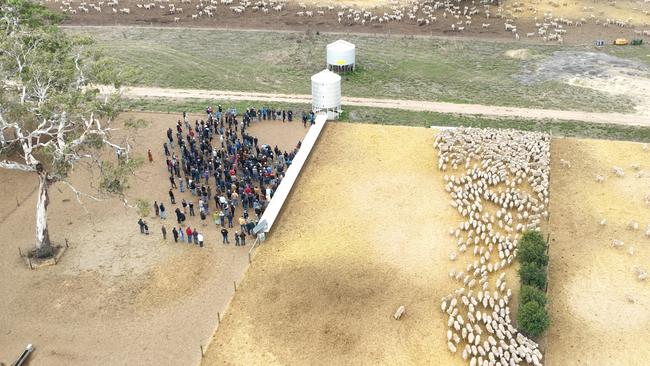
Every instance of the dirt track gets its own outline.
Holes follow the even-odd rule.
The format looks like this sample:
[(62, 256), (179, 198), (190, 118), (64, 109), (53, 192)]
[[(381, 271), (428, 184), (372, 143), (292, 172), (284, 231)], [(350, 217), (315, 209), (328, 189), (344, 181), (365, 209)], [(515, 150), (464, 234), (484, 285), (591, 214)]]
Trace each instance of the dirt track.
[[(424, 101), (342, 97), (342, 105), (346, 105), (434, 112), (489, 116), (498, 117), (510, 117), (532, 119), (556, 119), (608, 124), (631, 125), (650, 127), (650, 116), (613, 113), (603, 113), (508, 107)], [(141, 87), (130, 87), (122, 91), (124, 98), (153, 98), (198, 99), (248, 100), (276, 102), (311, 103), (311, 95), (285, 94), (270, 94), (213, 90), (176, 89)]]

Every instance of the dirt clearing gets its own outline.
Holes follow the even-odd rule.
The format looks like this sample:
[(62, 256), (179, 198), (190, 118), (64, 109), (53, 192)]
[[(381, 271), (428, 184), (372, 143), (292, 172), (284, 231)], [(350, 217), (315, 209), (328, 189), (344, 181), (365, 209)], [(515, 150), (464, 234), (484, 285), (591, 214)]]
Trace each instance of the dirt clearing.
[(603, 53), (570, 51), (556, 51), (552, 55), (537, 62), (530, 62), (524, 64), (522, 73), (515, 77), (525, 85), (537, 84), (552, 81), (559, 81), (569, 85), (592, 89), (615, 95), (625, 95), (632, 98), (637, 104), (633, 107), (637, 113), (646, 115), (650, 114), (650, 87), (649, 68), (643, 63), (635, 60), (625, 59)]
[[(650, 283), (637, 281), (634, 271), (634, 265), (650, 270), (650, 237), (643, 235), (650, 222), (650, 207), (643, 202), (644, 196), (650, 193), (650, 152), (643, 152), (641, 144), (633, 143), (589, 140), (555, 139), (552, 144), (551, 203), (551, 233), (549, 276), (549, 294), (551, 325), (547, 339), (547, 365), (644, 365), (650, 357), (650, 341), (647, 336), (650, 331)], [(625, 176), (620, 178), (612, 173), (613, 166), (624, 168)], [(626, 228), (632, 220), (641, 226), (636, 231)], [(571, 168), (561, 168), (560, 159), (570, 160)], [(616, 249), (612, 244), (613, 240), (621, 240), (625, 245)], [(597, 173), (606, 179), (599, 184), (595, 180)], [(605, 226), (598, 225), (602, 219), (608, 220)], [(638, 171), (631, 167), (636, 164), (640, 165)], [(629, 254), (630, 247), (634, 248), (634, 255)]]
[[(3, 170), (0, 176), (0, 213), (0, 236), (6, 240), (0, 241), (0, 341), (0, 362), (10, 363), (29, 342), (36, 346), (29, 365), (193, 365), (201, 360), (200, 347), (208, 342), (217, 322), (216, 313), (224, 310), (233, 292), (233, 281), (239, 280), (248, 264), (247, 247), (224, 246), (220, 244), (220, 235), (213, 225), (202, 227), (198, 217), (188, 217), (190, 225), (204, 233), (206, 247), (201, 249), (194, 245), (172, 243), (171, 232), (172, 219), (164, 220), (170, 237), (164, 242), (160, 233), (163, 221), (154, 217), (147, 218), (152, 235), (146, 236), (139, 233), (136, 212), (126, 209), (117, 199), (104, 202), (86, 201), (89, 214), (85, 212), (67, 188), (56, 184), (50, 191), (49, 223), (51, 239), (58, 245), (69, 239), (71, 246), (56, 266), (30, 271), (18, 256), (18, 246), (24, 249), (33, 246), (37, 179), (32, 175)], [(138, 132), (135, 141), (135, 155), (145, 156), (149, 147), (154, 153), (154, 164), (147, 162), (130, 181), (129, 197), (164, 201), (170, 214), (175, 207), (169, 205), (167, 194), (169, 184), (162, 151), (166, 128), (174, 125), (180, 114), (127, 113), (119, 119), (142, 118), (152, 123)], [(289, 150), (304, 136), (305, 130), (300, 122), (253, 122), (249, 133), (258, 136), (261, 141)], [(72, 179), (80, 189), (87, 188), (91, 177), (82, 169), (76, 169)], [(190, 193), (177, 193), (177, 199), (190, 199)], [(204, 114), (191, 114), (190, 119), (202, 118)]]

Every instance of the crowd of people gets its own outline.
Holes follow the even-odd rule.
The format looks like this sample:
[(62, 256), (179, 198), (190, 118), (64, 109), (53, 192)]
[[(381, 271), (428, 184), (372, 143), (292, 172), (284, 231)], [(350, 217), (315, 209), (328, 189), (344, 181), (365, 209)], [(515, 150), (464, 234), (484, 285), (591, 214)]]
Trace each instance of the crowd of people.
[[(290, 152), (280, 150), (277, 145), (273, 147), (259, 143), (258, 138), (247, 133), (251, 122), (269, 120), (293, 121), (294, 116), (291, 110), (276, 110), (272, 108), (248, 109), (239, 117), (235, 110), (224, 110), (220, 105), (214, 110), (210, 107), (206, 108), (206, 118), (191, 122), (186, 111), (173, 128), (168, 128), (162, 148), (169, 177), (170, 188), (168, 192), (170, 208), (165, 207), (164, 202), (155, 201), (153, 205), (156, 217), (165, 220), (169, 211), (173, 211), (177, 224), (172, 227), (171, 232), (174, 241), (192, 243), (203, 248), (204, 234), (194, 225), (190, 226), (188, 217), (199, 217), (201, 226), (206, 227), (211, 224), (220, 228), (222, 245), (231, 244), (231, 237), (237, 247), (246, 245), (246, 238), (254, 235), (253, 230), (300, 147), (301, 142)], [(303, 126), (314, 123), (315, 114), (302, 112)], [(149, 234), (148, 224), (141, 218), (138, 222), (142, 234)], [(163, 223), (161, 230), (163, 238), (167, 240), (167, 229)], [(149, 149), (147, 158), (153, 164), (153, 153)]]

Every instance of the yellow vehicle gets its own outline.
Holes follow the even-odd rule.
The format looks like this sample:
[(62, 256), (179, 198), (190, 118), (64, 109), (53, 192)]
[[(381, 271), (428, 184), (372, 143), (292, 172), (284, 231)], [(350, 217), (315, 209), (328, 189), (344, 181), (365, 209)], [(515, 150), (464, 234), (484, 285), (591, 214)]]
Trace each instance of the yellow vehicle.
[(623, 38), (619, 38), (614, 41), (614, 45), (628, 45), (629, 43), (629, 41), (627, 39)]

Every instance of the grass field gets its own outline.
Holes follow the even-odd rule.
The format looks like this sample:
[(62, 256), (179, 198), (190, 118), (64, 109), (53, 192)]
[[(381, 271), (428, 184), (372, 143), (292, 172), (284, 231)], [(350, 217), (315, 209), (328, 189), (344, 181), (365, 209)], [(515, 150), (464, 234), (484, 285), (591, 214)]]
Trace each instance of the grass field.
[[(531, 131), (546, 131), (558, 136), (637, 141), (650, 141), (650, 128), (618, 125), (609, 125), (571, 121), (551, 120), (536, 120), (478, 117), (429, 112), (407, 111), (403, 110), (365, 107), (346, 106), (339, 120), (343, 122), (412, 126), (416, 127), (447, 126), (510, 128)], [(196, 111), (205, 109), (207, 105), (214, 105), (216, 101), (195, 100), (141, 99), (141, 100), (124, 100), (124, 108), (136, 111), (156, 111), (169, 113), (187, 111)], [(264, 106), (290, 110), (297, 112), (311, 109), (308, 104), (264, 103)], [(226, 108), (233, 107), (240, 111), (250, 107), (261, 107), (262, 103), (255, 101), (240, 101), (238, 102), (221, 102)]]
[[(559, 49), (555, 46), (463, 40), (446, 40), (418, 37), (394, 37), (363, 35), (351, 35), (343, 37), (357, 45), (358, 72), (344, 77), (342, 86), (344, 95), (354, 96), (425, 100), (594, 111), (632, 112), (635, 102), (623, 95), (615, 96), (604, 92), (568, 85), (559, 79), (524, 85), (515, 77), (524, 70), (534, 70), (538, 62)], [(136, 71), (129, 83), (134, 85), (182, 88), (194, 88), (283, 93), (310, 93), (309, 77), (324, 68), (324, 45), (341, 36), (294, 33), (184, 29), (160, 29), (103, 27), (99, 28), (70, 29), (69, 32), (93, 36), (105, 51)], [(648, 49), (644, 47), (606, 48), (604, 52), (649, 64)], [(523, 60), (505, 56), (505, 51), (527, 47), (527, 59)], [(563, 47), (562, 50), (593, 51), (593, 47)]]

